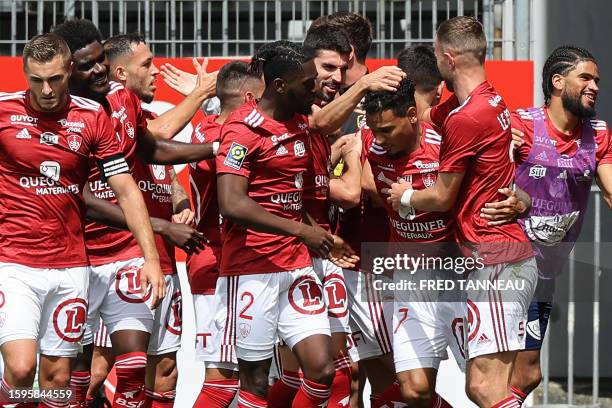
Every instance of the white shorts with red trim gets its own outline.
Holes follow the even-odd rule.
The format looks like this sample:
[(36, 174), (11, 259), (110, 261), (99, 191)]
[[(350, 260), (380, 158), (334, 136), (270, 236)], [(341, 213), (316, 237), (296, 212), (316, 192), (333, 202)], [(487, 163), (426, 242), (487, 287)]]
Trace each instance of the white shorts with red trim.
[(101, 317), (108, 329), (109, 335), (119, 330), (137, 330), (152, 333), (155, 311), (151, 309), (152, 296), (150, 289), (143, 298), (140, 281), (140, 271), (144, 263), (144, 258), (136, 258), (125, 261), (120, 261), (98, 266), (91, 266), (89, 301), (89, 309), (87, 323), (87, 330), (83, 340), (84, 345), (91, 344), (93, 340), (93, 334), (97, 331), (99, 322)]
[(164, 275), (166, 286), (166, 295), (159, 306), (155, 310), (153, 327), (149, 341), (148, 352), (149, 355), (160, 355), (175, 352), (180, 348), (182, 329), (182, 296), (179, 275)]
[(217, 316), (227, 321), (224, 332), (223, 345), (235, 345), (236, 357), (248, 361), (260, 361), (272, 357), (277, 338), (281, 338), (291, 349), (300, 341), (315, 334), (331, 335), (322, 286), (311, 266), (294, 270), (271, 273), (236, 276), (226, 276), (218, 278), (215, 296), (219, 297), (227, 306), (226, 316)]
[[(534, 257), (515, 263), (506, 263), (488, 266), (470, 273), (468, 280), (474, 282), (506, 282), (506, 285), (498, 285), (495, 289), (471, 291), (467, 291), (468, 326), (466, 356), (470, 359), (483, 355), (524, 349), (526, 337), (525, 333), (528, 314), (528, 309), (533, 297), (537, 283), (537, 265)], [(515, 282), (514, 288), (508, 288), (507, 282)], [(521, 287), (517, 289), (519, 282), (523, 282)]]
[(214, 295), (194, 294), (193, 299), (195, 311), (196, 331), (196, 356), (199, 361), (204, 361), (206, 368), (225, 368), (237, 371), (237, 361), (235, 351), (233, 346), (223, 344), (223, 340), (225, 329), (224, 319), (227, 313), (226, 303), (222, 302), (220, 297)]
[(94, 346), (99, 347), (111, 348), (112, 344), (108, 330), (101, 318), (100, 317), (100, 322), (97, 330), (94, 334), (93, 342)]
[[(463, 325), (465, 314), (465, 301), (461, 292), (444, 292), (400, 290), (394, 291), (393, 337), (394, 363), (397, 374), (404, 371), (424, 368), (432, 368), (437, 370), (441, 361), (448, 358), (446, 347), (450, 347), (459, 366), (465, 369), (465, 357), (462, 350), (464, 340)], [(400, 284), (413, 280), (418, 288), (418, 280), (422, 278), (434, 280), (448, 278), (447, 274), (439, 273), (432, 271), (423, 271), (419, 275), (404, 271), (394, 271), (394, 283)]]
[(89, 267), (78, 267), (57, 269), (45, 268), (34, 268), (12, 263), (0, 263), (0, 345), (10, 341), (29, 339), (38, 341), (41, 354), (62, 357), (75, 357), (81, 350), (80, 344), (84, 332), (87, 314), (87, 296), (89, 277)]
[(343, 270), (328, 259), (316, 258), (312, 258), (313, 268), (319, 279), (323, 283), (323, 287), (325, 300), (328, 310), (328, 315), (330, 322), (330, 328), (332, 333), (350, 333), (349, 315), (347, 293)]
[(381, 292), (374, 289), (373, 283), (375, 279), (381, 279), (377, 275), (345, 269), (344, 274), (347, 290), (351, 333), (348, 337), (349, 354), (353, 362), (379, 357), (393, 351), (392, 333), (393, 309), (394, 305), (393, 298), (383, 300)]

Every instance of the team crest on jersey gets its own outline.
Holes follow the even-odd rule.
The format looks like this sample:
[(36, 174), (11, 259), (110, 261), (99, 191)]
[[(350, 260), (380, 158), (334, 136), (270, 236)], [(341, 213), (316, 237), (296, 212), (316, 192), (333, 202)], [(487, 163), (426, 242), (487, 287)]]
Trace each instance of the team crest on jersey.
[(422, 178), (423, 183), (426, 188), (432, 188), (435, 184), (436, 180), (436, 176), (432, 173), (425, 173)]
[(294, 153), (296, 157), (302, 157), (304, 156), (306, 151), (304, 143), (301, 141), (299, 140), (295, 142), (294, 147)]
[(68, 145), (70, 149), (76, 152), (79, 150), (82, 143), (82, 137), (77, 135), (72, 135), (67, 136), (67, 139)]
[(43, 161), (40, 165), (40, 173), (45, 176), (55, 181), (59, 181), (61, 169), (60, 163), (53, 161)]
[(249, 336), (249, 335), (251, 331), (251, 326), (247, 323), (240, 323), (238, 329), (239, 327), (239, 331), (240, 335), (243, 339)]
[(135, 130), (133, 125), (130, 121), (126, 121), (125, 124), (125, 129), (128, 136), (133, 139), (135, 136)]
[(164, 180), (166, 177), (166, 169), (164, 165), (151, 165), (153, 174), (156, 179), (159, 180)]
[(233, 142), (223, 163), (228, 166), (237, 170), (240, 170), (248, 151), (248, 148), (236, 142)]
[(300, 173), (296, 174), (295, 179), (295, 184), (296, 188), (301, 189), (303, 186), (303, 175), (301, 171)]

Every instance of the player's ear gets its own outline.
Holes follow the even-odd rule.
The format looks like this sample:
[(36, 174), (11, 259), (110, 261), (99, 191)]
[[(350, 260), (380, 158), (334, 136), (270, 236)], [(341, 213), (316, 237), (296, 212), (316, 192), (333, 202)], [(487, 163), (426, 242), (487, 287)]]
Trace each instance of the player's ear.
[(416, 106), (410, 106), (407, 110), (407, 116), (411, 124), (414, 125), (417, 123), (418, 119), (417, 113)]
[(127, 73), (124, 67), (120, 65), (119, 65), (115, 67), (114, 72), (114, 76), (118, 81), (123, 82), (127, 81)]
[(559, 74), (554, 74), (551, 78), (551, 82), (554, 89), (558, 91), (562, 91), (565, 84), (565, 78), (563, 75)]
[(286, 83), (284, 79), (280, 78), (275, 78), (273, 82), (276, 92), (280, 94), (284, 94), (286, 91)]
[(244, 101), (245, 103), (256, 100), (255, 94), (247, 90), (244, 95)]

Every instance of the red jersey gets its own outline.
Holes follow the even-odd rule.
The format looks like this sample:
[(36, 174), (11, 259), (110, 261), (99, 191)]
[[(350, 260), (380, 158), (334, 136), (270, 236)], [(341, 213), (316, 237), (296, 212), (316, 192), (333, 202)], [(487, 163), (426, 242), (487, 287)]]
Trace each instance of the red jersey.
[(11, 262), (38, 268), (65, 268), (89, 265), (84, 243), (83, 229), (85, 210), (82, 191), (90, 170), (90, 156), (99, 164), (106, 177), (127, 172), (128, 169), (114, 136), (114, 132), (106, 114), (99, 104), (88, 99), (71, 96), (65, 109), (52, 113), (36, 112), (29, 103), (29, 92), (0, 93), (0, 183), (2, 187), (0, 194), (0, 262)]
[[(389, 242), (389, 232), (388, 219), (385, 208), (376, 206), (367, 194), (362, 193), (360, 204), (356, 207), (346, 210), (340, 214), (340, 220), (339, 224), (338, 235), (344, 239), (359, 256), (361, 256), (361, 248), (362, 242)], [(368, 152), (374, 141), (373, 133), (371, 132), (361, 132), (362, 143), (361, 164), (363, 166), (366, 160)], [(368, 129), (363, 121), (361, 129)], [(356, 271), (360, 269), (360, 263), (355, 267)]]
[(514, 178), (514, 165), (509, 154), (511, 147), (510, 113), (501, 97), (486, 80), (475, 88), (464, 102), (450, 113), (443, 125), (443, 138), (440, 151), (440, 172), (457, 173), (464, 173), (464, 179), (454, 207), (457, 223), (457, 237), (460, 244), (469, 243), (478, 244), (478, 249), (486, 264), (493, 264), (505, 262), (517, 262), (532, 255), (530, 247), (521, 243), (527, 242), (527, 238), (517, 222), (501, 226), (488, 226), (488, 220), (480, 217), (481, 210), (487, 202), (498, 201), (506, 197), (498, 193), (498, 189), (511, 186)]
[[(210, 243), (198, 253), (190, 254), (187, 259), (187, 270), (192, 294), (214, 294), (219, 273), (219, 263), (221, 256), (221, 235), (220, 218), (217, 195), (216, 171), (215, 158), (190, 164), (189, 171), (189, 178), (195, 209), (195, 219), (198, 231), (203, 233)], [(209, 115), (200, 123), (196, 127), (192, 135), (192, 143), (211, 143), (220, 140), (221, 124), (216, 122), (218, 115)]]
[[(250, 102), (235, 111), (225, 122), (221, 132), (221, 143), (216, 161), (217, 174), (235, 174), (248, 178), (248, 196), (272, 214), (298, 222), (302, 222), (302, 212), (303, 178), (308, 166), (309, 129), (307, 116), (296, 115), (287, 122), (279, 122), (270, 118), (258, 109), (255, 102)], [(253, 274), (288, 271), (309, 266), (311, 262), (307, 247), (296, 237), (279, 235), (261, 232), (245, 228), (226, 221), (225, 226), (220, 270), (222, 275)]]
[[(110, 107), (110, 118), (120, 147), (131, 170), (133, 170), (136, 157), (137, 138), (145, 132), (147, 127), (146, 117), (141, 108), (141, 103), (137, 96), (117, 82), (111, 82), (111, 89), (106, 98)], [(116, 229), (94, 222), (89, 222), (86, 226), (85, 231), (87, 250), (92, 265), (101, 265), (122, 260), (142, 257), (142, 253), (133, 235), (130, 231)], [(89, 180), (89, 185), (92, 192), (96, 197), (107, 200), (116, 205), (117, 201), (114, 194), (106, 182), (102, 181), (97, 167), (92, 162)]]
[[(564, 155), (573, 156), (576, 152), (582, 137), (583, 125), (578, 125), (570, 136), (559, 131), (551, 122), (548, 114), (548, 110), (545, 106), (541, 108), (544, 116), (547, 131), (558, 152)], [(523, 163), (527, 158), (533, 144), (534, 130), (534, 123), (530, 113), (526, 110), (519, 109), (511, 114), (511, 127), (519, 130), (524, 133), (524, 143), (515, 150), (515, 159), (517, 166)], [(595, 141), (597, 146), (596, 155), (596, 164), (608, 164), (612, 163), (612, 143), (608, 126), (605, 121), (597, 120), (591, 120), (591, 125), (595, 133)]]
[(304, 204), (308, 212), (320, 226), (330, 232), (330, 218), (329, 214), (330, 210), (329, 191), (331, 168), (331, 146), (327, 137), (316, 132), (313, 132), (310, 138), (311, 158), (308, 169), (304, 177)]
[[(413, 188), (417, 190), (434, 187), (436, 181), (439, 167), (439, 152), (442, 138), (430, 124), (421, 122), (420, 147), (406, 156), (393, 159), (389, 158), (381, 147), (375, 144), (370, 147), (367, 157), (370, 163), (376, 186), (378, 192), (384, 200), (389, 222), (391, 242), (454, 242), (455, 236), (455, 223), (451, 212), (428, 212), (418, 211), (406, 212), (402, 210), (396, 212), (386, 200), (387, 196), (381, 192), (382, 189), (389, 188), (391, 183), (398, 182), (402, 179), (412, 184)], [(372, 132), (370, 128), (363, 128), (361, 132)]]

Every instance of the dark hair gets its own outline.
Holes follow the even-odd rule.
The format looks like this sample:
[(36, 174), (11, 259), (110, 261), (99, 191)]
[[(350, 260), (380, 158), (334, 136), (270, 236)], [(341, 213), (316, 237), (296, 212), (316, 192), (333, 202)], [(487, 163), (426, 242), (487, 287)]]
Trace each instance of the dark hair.
[(287, 74), (302, 71), (302, 64), (312, 59), (314, 55), (306, 53), (301, 45), (285, 40), (280, 40), (266, 44), (260, 47), (252, 58), (249, 69), (253, 74), (259, 76), (263, 75), (266, 85), (270, 84), (275, 78), (286, 78)]
[(357, 13), (348, 12), (344, 11), (340, 11), (327, 16), (322, 16), (313, 21), (311, 27), (316, 27), (322, 25), (330, 25), (342, 29), (345, 33), (354, 49), (356, 60), (362, 63), (365, 62), (368, 53), (372, 43), (372, 25), (368, 19)]
[(219, 71), (216, 82), (216, 93), (222, 104), (230, 97), (235, 95), (237, 91), (241, 89), (249, 80), (261, 81), (261, 76), (251, 71), (248, 63), (241, 61), (233, 61), (226, 64)]
[(68, 64), (71, 60), (71, 53), (69, 48), (65, 41), (60, 37), (52, 33), (48, 33), (34, 36), (25, 46), (23, 50), (23, 59), (24, 69), (29, 58), (40, 63), (49, 62), (59, 55), (63, 57), (65, 63)]
[(448, 48), (460, 54), (472, 53), (480, 62), (484, 63), (486, 53), (487, 43), (482, 24), (478, 20), (473, 17), (463, 16), (459, 16), (443, 21), (438, 28), (436, 35), (436, 39), (443, 48)]
[(583, 48), (575, 46), (566, 45), (556, 48), (549, 56), (544, 65), (542, 73), (542, 88), (546, 104), (549, 103), (552, 93), (552, 79), (553, 75), (558, 74), (565, 76), (571, 71), (576, 68), (577, 64), (584, 61), (591, 61), (596, 63), (594, 56), (587, 50)]
[(130, 33), (113, 36), (104, 42), (104, 49), (110, 64), (116, 58), (124, 55), (133, 53), (132, 46), (142, 43), (146, 43), (144, 37), (139, 33)]
[(329, 25), (320, 25), (309, 29), (304, 40), (303, 45), (305, 52), (317, 55), (323, 50), (334, 51), (342, 55), (349, 55), (351, 51), (351, 46), (347, 37), (343, 30), (337, 27)]
[(102, 43), (102, 35), (95, 25), (90, 20), (84, 19), (73, 19), (71, 20), (67, 20), (52, 29), (52, 33), (56, 34), (65, 40), (73, 55), (76, 51), (92, 43), (97, 42)]
[(397, 117), (405, 117), (409, 107), (416, 106), (414, 95), (414, 83), (407, 77), (400, 82), (398, 89), (394, 92), (386, 91), (380, 91), (370, 92), (365, 95), (363, 106), (366, 114), (370, 114), (379, 113), (391, 109)]
[(416, 45), (405, 49), (400, 52), (397, 57), (398, 66), (403, 70), (412, 81), (416, 87), (430, 92), (442, 82), (442, 78), (437, 66), (436, 59), (433, 48), (428, 45)]

